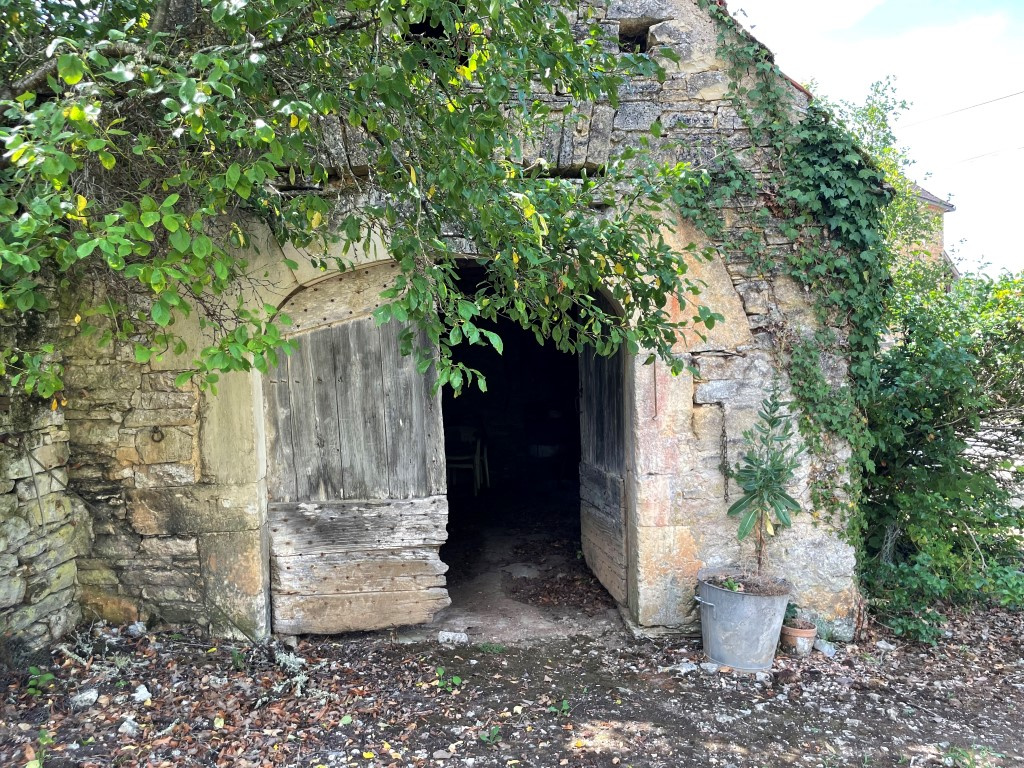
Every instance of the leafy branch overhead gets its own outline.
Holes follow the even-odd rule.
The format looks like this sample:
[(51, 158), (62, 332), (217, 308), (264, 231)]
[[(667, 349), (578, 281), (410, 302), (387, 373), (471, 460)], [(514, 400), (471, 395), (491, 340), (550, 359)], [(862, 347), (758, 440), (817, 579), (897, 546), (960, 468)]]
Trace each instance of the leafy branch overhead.
[[(571, 109), (602, 99), (613, 104), (630, 76), (661, 77), (659, 64), (645, 55), (610, 53), (597, 26), (549, 2), (356, 0), (343, 6), (318, 0), (253, 0), (249, 2), (1, 0), (6, 24), (0, 34), (0, 308), (23, 330), (0, 349), (0, 365), (13, 383), (47, 397), (62, 388), (60, 357), (43, 344), (55, 308), (103, 342), (131, 342), (140, 363), (168, 353), (192, 355), (183, 377), (213, 385), (220, 372), (270, 367), (287, 348), (284, 317), (257, 299), (264, 276), (247, 261), (263, 231), (305, 250), (322, 267), (346, 266), (370, 240), (384, 242), (401, 267), (401, 276), (379, 318), (415, 322), (440, 350), (440, 378), (458, 388), (474, 375), (451, 356), (460, 342), (501, 345), (486, 323), (503, 314), (567, 351), (590, 344), (606, 355), (622, 345), (651, 351), (680, 369), (672, 350), (680, 325), (673, 304), (692, 304), (699, 287), (687, 279), (684, 254), (673, 253), (661, 236), (670, 212), (705, 196), (707, 178), (685, 164), (657, 163), (643, 146), (629, 148), (606, 164), (565, 175), (553, 173), (534, 148), (551, 125), (582, 118)], [(457, 255), (469, 251), (483, 271), (480, 287), (466, 291), (456, 283)], [(206, 339), (200, 349), (186, 349), (181, 318), (197, 314)], [(710, 327), (719, 316), (695, 306), (693, 322)], [(323, 254), (336, 238), (345, 256), (333, 265)], [(602, 287), (622, 310), (618, 315), (596, 298)]]

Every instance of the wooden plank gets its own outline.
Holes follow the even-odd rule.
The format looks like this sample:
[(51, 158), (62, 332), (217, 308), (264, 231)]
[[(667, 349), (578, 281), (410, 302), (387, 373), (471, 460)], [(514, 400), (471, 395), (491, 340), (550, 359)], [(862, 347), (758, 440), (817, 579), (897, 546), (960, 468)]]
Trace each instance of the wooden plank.
[(296, 477), (296, 500), (322, 499), (320, 488), (324, 474), (321, 462), (321, 452), (317, 446), (317, 422), (314, 403), (313, 370), (310, 356), (309, 343), (300, 343), (299, 349), (289, 359), (288, 377), (289, 397), (294, 406), (290, 410), (290, 423), (293, 447), (293, 461)]
[(624, 483), (622, 478), (587, 464), (581, 463), (580, 468), (580, 493), (581, 501), (585, 502), (600, 510), (609, 517), (620, 522), (624, 519)]
[[(444, 448), (444, 434), (442, 404), (442, 395), (439, 387), (435, 392), (436, 372), (432, 366), (423, 377), (423, 391), (425, 458), (427, 481), (427, 492), (431, 495), (442, 495), (447, 493), (447, 473)], [(429, 343), (424, 334), (420, 335), (419, 343), (425, 345)]]
[(447, 565), (440, 560), (436, 551), (409, 551), (380, 553), (368, 552), (361, 555), (353, 553), (271, 558), (271, 582), (273, 590), (282, 594), (340, 594), (391, 591), (407, 591), (445, 586)]
[(381, 293), (392, 285), (401, 268), (394, 261), (378, 265), (352, 269), (307, 287), (292, 296), (282, 307), (282, 311), (292, 319), (289, 334), (306, 332), (319, 328), (329, 327), (367, 316), (382, 303)]
[(329, 501), (321, 503), (279, 503), (267, 505), (271, 539), (271, 555), (276, 556), (313, 555), (374, 550), (438, 547), (447, 539), (446, 529), (448, 506), (446, 497), (432, 497), (424, 499), (377, 501)]
[(451, 604), (446, 590), (441, 587), (415, 591), (315, 596), (274, 594), (272, 598), (273, 622), (274, 632), (293, 635), (305, 633), (328, 634), (359, 630), (374, 630), (429, 622), (435, 613)]
[(399, 349), (399, 336), (407, 326), (396, 322), (390, 322), (379, 328), (382, 359), (382, 370), (384, 425), (389, 473), (389, 498), (407, 498), (432, 495), (427, 486), (425, 420), (426, 379), (416, 371), (415, 355), (402, 356)]
[(359, 499), (379, 499), (388, 497), (388, 466), (384, 419), (380, 337), (373, 318), (366, 318), (341, 325), (331, 331), (335, 346), (334, 358), (337, 362), (337, 397), (343, 469), (345, 482), (344, 493), (334, 498)]
[(320, 469), (316, 487), (316, 494), (310, 493), (309, 499), (325, 500), (343, 497), (345, 482), (342, 455), (341, 435), (338, 426), (339, 421), (336, 382), (337, 376), (332, 337), (337, 331), (331, 329), (308, 334), (306, 347), (311, 375), (312, 395), (311, 406), (314, 412), (315, 448), (319, 454)]
[(264, 390), (266, 402), (266, 437), (268, 449), (268, 465), (267, 480), (268, 498), (272, 501), (293, 501), (297, 499), (296, 480), (291, 429), (291, 403), (288, 367), (290, 358), (282, 353), (278, 365), (270, 370), (264, 380)]
[(627, 598), (626, 565), (625, 543), (611, 535), (603, 516), (589, 514), (585, 510), (581, 515), (581, 546), (586, 564), (613, 598), (620, 603), (625, 603)]

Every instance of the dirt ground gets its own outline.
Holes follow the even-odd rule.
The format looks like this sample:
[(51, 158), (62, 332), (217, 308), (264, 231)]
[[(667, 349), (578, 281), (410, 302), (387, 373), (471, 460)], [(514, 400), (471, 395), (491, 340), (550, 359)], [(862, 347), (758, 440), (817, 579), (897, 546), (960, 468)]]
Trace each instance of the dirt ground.
[(37, 691), (30, 690), (29, 660), (16, 661), (0, 682), (0, 765), (54, 768), (116, 766), (456, 766), (461, 767), (674, 766), (820, 766), (1024, 766), (1024, 616), (998, 611), (952, 617), (946, 639), (935, 647), (908, 644), (878, 631), (843, 647), (831, 659), (818, 652), (803, 660), (778, 657), (772, 672), (751, 676), (708, 665), (694, 639), (637, 640), (610, 613), (569, 552), (560, 567), (533, 579), (507, 578), (503, 598), (523, 602), (557, 624), (564, 612), (601, 617), (589, 633), (508, 644), (493, 641), (445, 648), (434, 641), (401, 642), (400, 632), (301, 639), (293, 652), (214, 642), (195, 633), (151, 632), (142, 627), (91, 626), (38, 660)]

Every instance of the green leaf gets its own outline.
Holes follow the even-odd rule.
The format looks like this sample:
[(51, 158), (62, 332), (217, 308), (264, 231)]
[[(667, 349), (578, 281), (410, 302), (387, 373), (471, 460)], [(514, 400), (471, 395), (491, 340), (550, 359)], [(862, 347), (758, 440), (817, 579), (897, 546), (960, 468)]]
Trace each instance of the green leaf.
[(210, 238), (202, 234), (195, 237), (192, 242), (192, 252), (199, 258), (204, 259), (212, 253), (212, 242)]
[(104, 151), (98, 152), (98, 157), (103, 167), (107, 170), (111, 170), (115, 167), (116, 159), (111, 153)]
[(747, 511), (738, 528), (737, 535), (738, 540), (742, 541), (752, 532), (759, 518), (759, 514), (757, 508), (752, 508)]
[(136, 362), (142, 364), (147, 363), (150, 359), (153, 351), (148, 347), (138, 343), (134, 345), (134, 354)]
[(58, 57), (57, 66), (58, 76), (62, 79), (69, 85), (74, 85), (78, 83), (83, 79), (84, 73), (84, 66), (82, 60), (76, 54), (63, 54)]

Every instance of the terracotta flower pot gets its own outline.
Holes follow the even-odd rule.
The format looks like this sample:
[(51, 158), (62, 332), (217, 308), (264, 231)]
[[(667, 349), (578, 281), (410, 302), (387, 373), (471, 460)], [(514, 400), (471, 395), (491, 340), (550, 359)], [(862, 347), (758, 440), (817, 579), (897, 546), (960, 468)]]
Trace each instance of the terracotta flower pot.
[(783, 625), (779, 641), (783, 651), (791, 655), (801, 657), (808, 656), (812, 650), (816, 635), (817, 629), (813, 622), (797, 619)]

